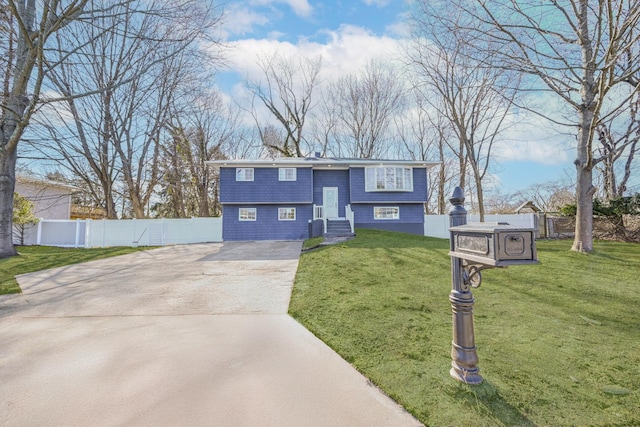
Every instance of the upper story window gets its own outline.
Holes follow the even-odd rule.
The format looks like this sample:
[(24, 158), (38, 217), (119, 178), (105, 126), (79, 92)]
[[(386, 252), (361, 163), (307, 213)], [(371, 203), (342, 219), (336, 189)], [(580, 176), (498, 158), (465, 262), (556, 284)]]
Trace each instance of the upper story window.
[(367, 192), (386, 191), (413, 191), (413, 177), (412, 168), (408, 167), (367, 167), (365, 170), (365, 189)]
[(236, 168), (236, 181), (254, 181), (254, 169), (252, 168)]
[(279, 168), (279, 181), (296, 181), (296, 168)]

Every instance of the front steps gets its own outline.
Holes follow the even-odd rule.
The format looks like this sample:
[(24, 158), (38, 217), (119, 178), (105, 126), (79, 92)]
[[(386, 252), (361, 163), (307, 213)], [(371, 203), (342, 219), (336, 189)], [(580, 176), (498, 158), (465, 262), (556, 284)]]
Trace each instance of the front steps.
[(327, 222), (327, 232), (323, 234), (325, 238), (340, 237), (350, 237), (354, 235), (351, 231), (350, 224), (348, 220), (334, 219), (328, 219)]

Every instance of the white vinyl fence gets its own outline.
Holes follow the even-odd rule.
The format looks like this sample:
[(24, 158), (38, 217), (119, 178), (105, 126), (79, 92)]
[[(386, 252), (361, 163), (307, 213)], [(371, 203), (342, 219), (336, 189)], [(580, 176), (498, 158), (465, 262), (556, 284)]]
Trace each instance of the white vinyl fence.
[[(185, 219), (93, 220), (49, 220), (43, 219), (33, 226), (26, 228), (24, 235), (24, 244), (67, 247), (151, 246), (213, 242), (222, 242), (222, 218), (190, 218)], [(449, 215), (425, 215), (424, 232), (425, 236), (449, 238)], [(506, 222), (516, 227), (537, 228), (535, 214), (521, 214), (519, 215), (485, 215), (485, 222)], [(468, 222), (479, 222), (479, 215), (468, 215)], [(14, 238), (14, 244), (20, 244), (19, 239)]]
[[(448, 230), (449, 226), (449, 215), (425, 215), (424, 232), (425, 236), (428, 236), (448, 239), (450, 235)], [(529, 213), (530, 214), (494, 215), (485, 215), (485, 222), (505, 222), (514, 227), (533, 228), (537, 228), (536, 218), (535, 214)], [(470, 214), (467, 218), (467, 223), (480, 222), (479, 215), (475, 214)]]
[[(191, 218), (187, 219), (152, 219), (110, 220), (49, 220), (43, 219), (33, 226), (25, 230), (24, 237), (24, 245), (38, 245), (68, 247), (84, 247), (135, 246), (158, 246), (222, 241), (222, 218)], [(14, 243), (21, 243), (14, 238)]]

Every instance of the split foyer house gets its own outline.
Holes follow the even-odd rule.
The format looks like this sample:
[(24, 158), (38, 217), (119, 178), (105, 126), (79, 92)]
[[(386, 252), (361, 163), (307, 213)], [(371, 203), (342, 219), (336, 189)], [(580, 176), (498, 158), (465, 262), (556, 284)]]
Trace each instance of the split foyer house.
[(318, 157), (302, 158), (283, 158), (272, 160), (225, 160), (208, 162), (220, 172), (220, 199), (223, 209), (223, 241), (250, 240), (299, 240), (322, 235), (352, 234), (356, 228), (372, 228), (424, 235), (424, 204), (427, 200), (427, 169), (436, 163), (409, 161), (354, 159), (338, 159)]

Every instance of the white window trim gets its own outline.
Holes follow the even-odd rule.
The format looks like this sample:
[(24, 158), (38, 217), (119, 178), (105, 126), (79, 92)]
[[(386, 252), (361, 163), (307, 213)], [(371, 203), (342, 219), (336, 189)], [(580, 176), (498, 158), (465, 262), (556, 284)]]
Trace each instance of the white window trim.
[[(295, 168), (279, 168), (279, 181), (296, 181), (297, 179), (297, 169)], [(293, 171), (293, 174), (291, 178), (287, 178), (287, 172), (289, 171)]]
[[(296, 208), (278, 208), (278, 221), (295, 221), (296, 219), (297, 214), (296, 212)], [(284, 213), (286, 217), (288, 211), (289, 212), (290, 211), (293, 210), (293, 218), (284, 218), (282, 217), (282, 213)]]
[[(247, 182), (254, 181), (254, 168), (236, 168), (235, 174), (236, 178), (236, 182), (237, 181)], [(247, 176), (250, 175), (250, 177)], [(248, 172), (251, 171), (250, 173)]]
[[(252, 222), (257, 220), (257, 208), (239, 208), (238, 213), (238, 220), (243, 222), (247, 221), (251, 221)], [(248, 213), (253, 212), (253, 219), (249, 218), (249, 217)], [(245, 211), (247, 215), (244, 215), (247, 217), (243, 218), (242, 211)]]
[[(394, 166), (390, 165), (388, 166), (373, 166), (365, 168), (365, 192), (413, 192), (413, 168), (404, 166)], [(377, 177), (376, 177), (378, 170), (382, 170), (382, 174), (386, 177), (387, 173), (387, 169), (394, 169), (394, 186), (398, 181), (397, 176), (397, 170), (402, 170), (402, 176), (403, 188), (386, 188), (386, 180), (385, 183), (385, 188), (377, 188)], [(408, 176), (409, 178), (409, 184), (405, 183), (405, 177)], [(408, 170), (408, 174), (404, 175)]]
[[(375, 221), (380, 220), (384, 221), (387, 220), (399, 220), (400, 218), (400, 211), (399, 206), (381, 206), (379, 207), (374, 207), (373, 217)], [(378, 210), (379, 209), (395, 209), (397, 214), (391, 217), (377, 218), (376, 217), (376, 210)]]

